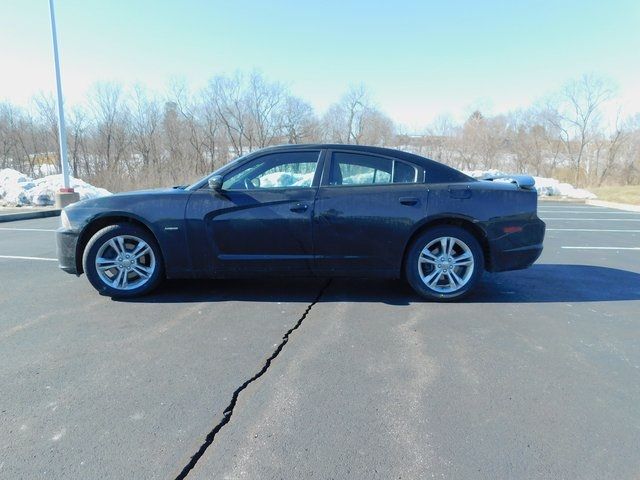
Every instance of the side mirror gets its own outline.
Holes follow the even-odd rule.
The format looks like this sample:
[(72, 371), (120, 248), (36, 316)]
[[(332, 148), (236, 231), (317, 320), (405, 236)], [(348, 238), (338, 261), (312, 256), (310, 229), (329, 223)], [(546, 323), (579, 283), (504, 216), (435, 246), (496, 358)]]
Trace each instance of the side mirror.
[(214, 191), (218, 193), (222, 192), (223, 181), (223, 177), (220, 175), (214, 175), (208, 179), (208, 184), (210, 188)]

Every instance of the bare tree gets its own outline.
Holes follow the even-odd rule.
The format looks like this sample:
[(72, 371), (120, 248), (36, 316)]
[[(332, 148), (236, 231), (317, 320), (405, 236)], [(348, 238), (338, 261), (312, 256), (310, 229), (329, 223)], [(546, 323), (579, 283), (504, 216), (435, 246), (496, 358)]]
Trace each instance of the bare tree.
[(77, 106), (72, 109), (68, 118), (68, 127), (70, 161), (74, 177), (80, 178), (81, 165), (84, 170), (85, 175), (91, 175), (90, 157), (87, 151), (87, 134), (89, 127), (89, 119), (87, 113), (83, 108)]
[(383, 146), (391, 146), (395, 139), (396, 129), (394, 122), (386, 115), (380, 111), (374, 108), (367, 108), (363, 114), (361, 120), (360, 132), (357, 141), (364, 144)]
[(210, 164), (209, 151), (207, 144), (207, 133), (203, 126), (201, 118), (201, 108), (196, 99), (192, 97), (185, 84), (174, 85), (172, 98), (176, 105), (186, 137), (188, 144), (188, 151), (185, 159), (186, 163), (185, 166), (199, 175), (201, 175), (207, 172)]
[(340, 105), (346, 115), (346, 129), (347, 143), (353, 143), (358, 144), (364, 125), (364, 117), (367, 110), (371, 108), (369, 94), (364, 84), (357, 86), (352, 86), (342, 98)]
[(15, 107), (9, 103), (3, 102), (0, 105), (0, 168), (9, 168), (14, 166), (14, 159), (12, 153), (15, 149), (15, 139), (13, 133), (14, 129)]
[[(61, 172), (60, 154), (59, 156), (58, 122), (56, 99), (52, 94), (47, 94), (41, 93), (34, 98), (36, 109), (39, 116), (41, 124), (44, 128), (41, 132), (44, 135), (34, 136), (32, 138), (33, 143), (38, 145), (39, 149), (33, 153), (41, 157), (36, 161), (40, 164), (45, 163), (51, 163), (57, 166)], [(36, 134), (36, 129), (32, 129), (32, 133)]]
[(160, 157), (160, 129), (162, 117), (159, 101), (155, 98), (151, 98), (146, 90), (142, 87), (138, 85), (134, 89), (133, 101), (131, 119), (131, 124), (132, 130), (131, 135), (133, 148), (135, 153), (140, 156), (143, 166), (158, 165)]
[[(308, 143), (322, 141), (389, 146), (417, 153), (459, 168), (470, 169), (498, 169), (508, 172), (524, 172), (594, 185), (640, 183), (640, 114), (625, 121), (617, 121), (612, 128), (604, 123), (600, 112), (613, 93), (606, 79), (588, 75), (567, 84), (562, 90), (525, 110), (490, 116), (475, 111), (461, 124), (448, 117), (440, 117), (423, 133), (399, 132), (396, 124), (375, 105), (372, 95), (364, 86), (351, 86), (319, 119), (310, 103), (292, 95), (285, 85), (271, 81), (258, 72), (240, 73), (215, 76), (203, 90), (191, 93), (186, 83), (175, 83), (168, 92), (158, 94), (137, 86), (129, 90), (113, 83), (99, 84), (91, 90), (87, 103), (67, 111), (69, 152), (73, 175), (114, 190), (189, 182), (239, 156), (258, 148), (279, 143)], [(43, 174), (42, 163), (57, 164), (58, 151), (56, 107), (52, 96), (40, 95), (26, 108), (0, 102), (0, 167), (17, 169), (31, 175)]]
[[(628, 119), (624, 122), (621, 121), (619, 111), (618, 113), (613, 130), (609, 136), (599, 135), (595, 142), (596, 148), (595, 182), (599, 187), (606, 181), (611, 172), (617, 168), (623, 169), (623, 161), (624, 156), (633, 158), (633, 146), (634, 132), (635, 123), (636, 119), (632, 118)], [(600, 158), (602, 155), (604, 163), (600, 165)]]
[(457, 157), (455, 153), (455, 146), (454, 142), (456, 134), (456, 127), (455, 123), (451, 117), (447, 115), (439, 115), (429, 126), (419, 140), (418, 147), (418, 152), (440, 162), (458, 166)]
[(626, 185), (633, 184), (640, 184), (640, 113), (638, 113), (628, 119), (627, 124), (630, 131), (630, 137), (628, 142), (628, 146), (624, 159), (621, 174), (621, 183)]
[(362, 84), (358, 86), (351, 86), (338, 102), (332, 105), (325, 114), (323, 118), (323, 124), (325, 135), (328, 139), (339, 143), (358, 144), (362, 133), (364, 112), (371, 107), (368, 93), (366, 89)]
[(0, 144), (3, 168), (15, 168), (25, 173), (25, 167), (30, 168), (28, 173), (32, 173), (33, 166), (28, 163), (30, 156), (33, 152), (26, 143), (24, 137), (25, 115), (22, 110), (8, 103), (2, 103), (0, 106)]
[(327, 140), (339, 143), (356, 144), (368, 143), (369, 144), (386, 145), (390, 143), (395, 135), (395, 126), (391, 120), (374, 106), (369, 93), (363, 85), (351, 86), (338, 102), (329, 107), (322, 120), (324, 135)]
[(125, 158), (127, 149), (130, 143), (130, 131), (128, 127), (129, 119), (129, 110), (125, 101), (122, 87), (115, 83), (99, 83), (94, 88), (90, 96), (89, 104), (92, 111), (95, 131), (94, 142), (96, 152), (103, 162), (103, 166), (105, 170), (117, 171), (122, 167), (121, 163)]
[(229, 143), (225, 137), (219, 117), (216, 112), (216, 105), (212, 103), (205, 92), (200, 99), (200, 114), (203, 132), (203, 145), (207, 153), (208, 165), (208, 170), (213, 171), (216, 167), (224, 164), (228, 159), (228, 147)]
[(485, 117), (480, 111), (475, 110), (468, 118), (461, 128), (456, 143), (458, 155), (460, 155), (462, 167), (468, 170), (475, 169), (482, 166), (484, 157), (482, 144), (483, 142), (483, 132), (487, 130)]
[(245, 102), (249, 115), (251, 128), (246, 130), (246, 137), (249, 143), (249, 149), (262, 148), (271, 144), (277, 139), (282, 138), (283, 128), (283, 117), (282, 112), (286, 97), (285, 89), (281, 84), (269, 82), (258, 72), (252, 72), (249, 77), (245, 95)]
[(236, 156), (242, 156), (245, 152), (245, 141), (250, 120), (248, 110), (246, 106), (245, 96), (242, 89), (242, 76), (237, 72), (233, 77), (219, 76), (213, 78), (209, 84), (205, 94), (207, 101), (214, 106), (216, 115), (225, 133)]
[(164, 179), (165, 173), (171, 183), (178, 184), (184, 178), (189, 158), (187, 145), (188, 144), (186, 128), (177, 103), (173, 101), (169, 101), (164, 104), (163, 121), (163, 146), (165, 154), (165, 158), (162, 164), (158, 168), (159, 177)]
[[(566, 153), (574, 165), (576, 186), (580, 184), (581, 171), (584, 167), (583, 162), (586, 149), (593, 138), (595, 128), (600, 118), (600, 107), (613, 96), (613, 90), (608, 81), (603, 78), (592, 75), (584, 75), (579, 79), (568, 82), (557, 94), (549, 99), (547, 111), (548, 115), (547, 121), (558, 130), (560, 140), (564, 146)], [(589, 164), (586, 168), (588, 174)]]
[(288, 96), (284, 103), (282, 118), (282, 123), (283, 133), (288, 143), (295, 144), (314, 141), (318, 139), (319, 135), (319, 124), (311, 105), (299, 98), (292, 96)]

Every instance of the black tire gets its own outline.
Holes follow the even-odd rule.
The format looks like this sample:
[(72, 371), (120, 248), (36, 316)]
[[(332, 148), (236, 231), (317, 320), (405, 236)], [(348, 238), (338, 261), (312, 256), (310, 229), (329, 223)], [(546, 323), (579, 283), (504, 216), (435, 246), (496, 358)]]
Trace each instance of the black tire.
[[(143, 295), (148, 293), (158, 286), (164, 278), (164, 263), (161, 251), (154, 237), (146, 229), (130, 224), (122, 223), (108, 226), (95, 233), (86, 246), (83, 255), (83, 267), (88, 279), (94, 288), (102, 295), (118, 298), (129, 298)], [(126, 276), (130, 276), (142, 283), (136, 287), (128, 289), (115, 288), (103, 280), (96, 266), (96, 258), (101, 248), (106, 244), (117, 237), (134, 237), (146, 243), (152, 252), (153, 258), (150, 253), (141, 258), (141, 262), (147, 262), (147, 264), (140, 263), (140, 266), (145, 268), (147, 272), (151, 272), (146, 280), (136, 272), (134, 266), (132, 272), (122, 273)], [(120, 272), (115, 266), (114, 268), (102, 276), (107, 276), (113, 272)], [(125, 242), (125, 249), (130, 248), (130, 244)], [(115, 255), (115, 250), (111, 250)]]
[[(405, 278), (413, 289), (423, 297), (430, 300), (445, 301), (457, 300), (468, 294), (478, 284), (484, 269), (484, 256), (481, 246), (475, 236), (460, 227), (443, 225), (431, 228), (420, 234), (409, 246), (405, 259), (404, 270)], [(457, 251), (460, 257), (464, 253), (463, 244), (467, 246), (473, 261), (473, 266), (464, 284), (460, 287), (449, 292), (438, 291), (425, 283), (421, 277), (421, 272), (427, 279), (432, 272), (436, 276), (445, 269), (452, 270), (450, 265), (445, 257), (445, 263), (431, 264), (419, 264), (422, 251), (432, 242), (443, 237), (455, 238), (459, 243), (455, 243), (454, 258)], [(453, 277), (445, 272), (443, 277), (434, 286), (441, 289), (452, 288)], [(464, 273), (462, 277), (456, 277), (464, 279), (467, 274), (467, 267), (454, 266), (454, 271), (456, 275)], [(439, 249), (437, 241), (431, 248)], [(439, 259), (440, 252), (433, 255)], [(450, 286), (448, 287), (443, 286), (445, 282)]]

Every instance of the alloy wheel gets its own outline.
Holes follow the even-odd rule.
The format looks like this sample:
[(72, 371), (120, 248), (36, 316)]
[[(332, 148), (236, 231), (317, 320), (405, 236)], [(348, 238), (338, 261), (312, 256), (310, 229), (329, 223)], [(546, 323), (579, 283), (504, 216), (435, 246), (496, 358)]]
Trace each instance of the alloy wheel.
[(148, 282), (156, 269), (156, 259), (153, 250), (149, 244), (137, 236), (129, 235), (121, 235), (112, 238), (103, 243), (99, 249), (95, 258), (95, 267), (99, 277), (105, 284), (115, 289), (125, 291), (140, 287)]
[(452, 237), (439, 237), (429, 242), (420, 253), (418, 260), (418, 271), (421, 281), (429, 288), (440, 293), (453, 293), (464, 287), (472, 276), (474, 268), (474, 256), (468, 245), (458, 238)]

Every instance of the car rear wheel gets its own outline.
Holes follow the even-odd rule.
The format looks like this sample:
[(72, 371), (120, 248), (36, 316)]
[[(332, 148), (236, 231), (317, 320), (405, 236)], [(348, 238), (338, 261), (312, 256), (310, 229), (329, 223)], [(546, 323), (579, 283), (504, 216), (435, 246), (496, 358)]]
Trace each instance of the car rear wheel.
[(163, 264), (160, 250), (153, 236), (143, 228), (128, 224), (116, 224), (104, 228), (94, 234), (86, 246), (83, 257), (83, 267), (89, 281), (102, 295), (123, 298), (143, 295), (154, 289), (161, 281), (163, 277)]
[(427, 299), (445, 301), (461, 298), (470, 292), (480, 280), (484, 267), (484, 258), (481, 246), (474, 236), (464, 229), (454, 226), (439, 226), (426, 231), (413, 241), (409, 248), (405, 263), (405, 275), (408, 282), (415, 291)]

